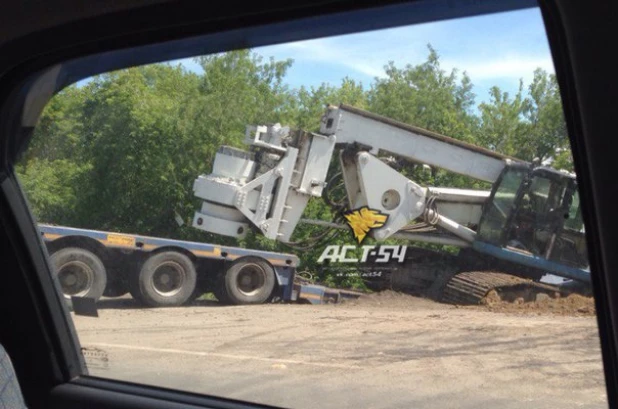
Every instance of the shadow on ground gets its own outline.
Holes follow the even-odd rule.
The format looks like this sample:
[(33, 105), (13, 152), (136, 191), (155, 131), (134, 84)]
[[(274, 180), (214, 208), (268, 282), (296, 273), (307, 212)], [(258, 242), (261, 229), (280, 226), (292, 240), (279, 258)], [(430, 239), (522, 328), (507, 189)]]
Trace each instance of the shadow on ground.
[[(134, 300), (134, 299), (130, 297), (110, 298), (103, 297), (96, 303), (97, 309), (141, 309), (148, 308)], [(214, 300), (196, 300), (189, 304), (191, 306), (198, 306), (217, 307), (221, 306), (218, 301)]]

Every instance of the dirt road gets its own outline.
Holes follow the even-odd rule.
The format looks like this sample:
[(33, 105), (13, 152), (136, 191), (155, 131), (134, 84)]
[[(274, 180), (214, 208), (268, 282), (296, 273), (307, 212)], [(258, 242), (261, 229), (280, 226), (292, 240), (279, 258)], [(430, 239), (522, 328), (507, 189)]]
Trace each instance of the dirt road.
[(493, 408), (604, 408), (606, 402), (596, 322), (593, 316), (535, 315), (484, 311), (479, 308), (457, 308), (407, 296), (401, 296), (337, 305), (274, 305), (223, 307), (210, 303), (174, 309), (138, 309), (131, 300), (104, 300), (100, 302), (99, 318), (74, 317), (92, 375), (182, 389), (196, 392), (295, 408)]

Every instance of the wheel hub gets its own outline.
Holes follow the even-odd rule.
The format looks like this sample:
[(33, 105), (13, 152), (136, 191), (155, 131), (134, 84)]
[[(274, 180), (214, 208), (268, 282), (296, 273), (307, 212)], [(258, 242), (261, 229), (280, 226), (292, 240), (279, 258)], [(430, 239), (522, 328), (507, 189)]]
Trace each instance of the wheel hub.
[(239, 290), (246, 295), (249, 296), (253, 295), (260, 291), (264, 286), (266, 281), (266, 272), (259, 265), (251, 263), (253, 264), (248, 264), (243, 267), (238, 274), (237, 279), (237, 285)]
[(76, 284), (77, 282), (77, 277), (73, 274), (68, 273), (65, 278), (65, 284), (68, 286), (72, 286)]
[(83, 296), (87, 294), (91, 288), (94, 282), (94, 272), (86, 263), (79, 261), (72, 261), (61, 266), (58, 272), (58, 277), (63, 293), (67, 296)]
[(172, 261), (167, 261), (158, 266), (153, 275), (152, 282), (154, 290), (159, 294), (165, 296), (172, 296), (180, 292), (187, 278), (184, 268), (179, 264)]

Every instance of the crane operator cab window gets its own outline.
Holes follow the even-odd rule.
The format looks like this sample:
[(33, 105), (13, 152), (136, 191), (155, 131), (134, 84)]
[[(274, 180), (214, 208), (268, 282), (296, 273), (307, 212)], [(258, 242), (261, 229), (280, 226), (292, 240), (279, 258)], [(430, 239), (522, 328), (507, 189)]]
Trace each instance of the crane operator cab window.
[(539, 204), (535, 210), (537, 221), (535, 225), (532, 245), (535, 250), (535, 254), (539, 254), (550, 260), (581, 268), (587, 267), (587, 256), (585, 247), (583, 227), (579, 205), (579, 198), (573, 176), (565, 173), (561, 173), (550, 169), (539, 169), (534, 172), (530, 189), (530, 196)]
[(515, 217), (511, 232), (518, 243), (523, 244), (524, 248), (536, 255), (555, 261), (582, 268), (587, 266), (585, 250), (583, 239), (581, 213), (579, 209), (579, 200), (573, 176), (559, 173), (549, 169), (538, 169), (534, 171), (528, 189), (524, 188), (520, 207)]
[(502, 176), (500, 181), (497, 185), (486, 206), (485, 213), (480, 223), (479, 234), (483, 241), (498, 245), (501, 245), (503, 241), (503, 233), (508, 227), (508, 222), (513, 211), (518, 193), (526, 175), (526, 169), (510, 168), (506, 168)]
[(481, 223), (480, 234), (483, 240), (513, 250), (582, 268), (587, 267), (587, 259), (579, 199), (574, 178), (570, 175), (545, 168), (538, 168), (531, 171), (508, 167), (488, 204), (484, 219)]
[(542, 177), (533, 177), (529, 185), (529, 189), (524, 189), (521, 200), (519, 209), (515, 215), (511, 232), (514, 240), (521, 246), (534, 254), (541, 255), (547, 255), (550, 250), (549, 245), (552, 236), (555, 232), (557, 224), (561, 221), (555, 217), (559, 211), (561, 204), (562, 195), (559, 193), (564, 192), (564, 188), (557, 183), (554, 183), (549, 179)]

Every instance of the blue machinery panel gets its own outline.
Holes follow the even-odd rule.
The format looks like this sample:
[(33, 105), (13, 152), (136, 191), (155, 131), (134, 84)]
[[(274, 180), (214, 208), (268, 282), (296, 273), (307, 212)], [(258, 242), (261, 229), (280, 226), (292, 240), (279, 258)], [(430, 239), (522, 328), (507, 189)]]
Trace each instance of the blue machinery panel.
[(486, 243), (475, 241), (472, 245), (473, 248), (481, 253), (490, 255), (497, 258), (516, 263), (530, 267), (536, 268), (559, 275), (563, 277), (587, 283), (591, 283), (590, 271), (568, 266), (554, 262), (538, 256), (525, 254)]

